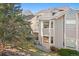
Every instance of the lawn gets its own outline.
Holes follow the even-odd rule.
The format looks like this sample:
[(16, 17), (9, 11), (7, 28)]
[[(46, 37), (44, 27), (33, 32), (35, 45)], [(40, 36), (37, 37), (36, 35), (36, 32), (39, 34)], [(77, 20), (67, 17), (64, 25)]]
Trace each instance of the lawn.
[(28, 49), (29, 51), (30, 53), (31, 51), (31, 55), (34, 56), (58, 56), (58, 53), (52, 52), (45, 52), (41, 50), (37, 49), (39, 48), (32, 47)]

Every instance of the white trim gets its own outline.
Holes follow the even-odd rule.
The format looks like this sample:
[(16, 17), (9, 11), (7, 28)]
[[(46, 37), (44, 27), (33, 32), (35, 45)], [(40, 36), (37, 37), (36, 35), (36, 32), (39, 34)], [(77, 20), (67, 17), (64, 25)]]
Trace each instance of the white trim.
[(51, 41), (51, 20), (49, 20), (49, 47), (50, 49)]
[(78, 14), (76, 14), (76, 50), (78, 50)]
[(65, 23), (66, 19), (64, 18), (65, 19), (64, 22), (64, 48), (66, 48), (66, 24)]
[(53, 44), (55, 47), (55, 20), (53, 20)]
[(42, 40), (41, 38), (42, 42), (42, 46), (43, 44), (43, 21), (41, 21), (41, 36)]
[[(49, 31), (50, 29), (49, 34), (49, 40), (50, 46), (55, 46), (55, 20), (50, 20), (49, 24), (50, 23), (49, 29), (50, 27)], [(51, 45), (51, 36), (52, 38), (51, 32), (51, 28), (53, 31), (53, 43)], [(51, 22), (53, 22), (53, 30), (51, 27)]]

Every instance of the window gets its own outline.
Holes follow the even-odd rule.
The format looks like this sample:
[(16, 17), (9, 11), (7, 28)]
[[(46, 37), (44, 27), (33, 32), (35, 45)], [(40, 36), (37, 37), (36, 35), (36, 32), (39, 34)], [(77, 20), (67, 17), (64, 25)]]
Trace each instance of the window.
[(49, 21), (45, 21), (43, 22), (44, 28), (49, 28)]
[(65, 23), (68, 24), (76, 24), (76, 20), (66, 20)]
[(53, 21), (51, 21), (51, 28), (53, 28)]
[(51, 43), (53, 43), (53, 37), (51, 37)]
[(61, 11), (65, 11), (63, 10), (58, 10)]
[(37, 41), (38, 39), (38, 33), (33, 33), (34, 36)]
[(38, 18), (42, 15), (37, 15), (37, 19)]
[(49, 37), (45, 36), (43, 36), (43, 39), (44, 43), (48, 43)]
[(38, 36), (37, 35), (36, 40), (38, 40)]
[(36, 17), (39, 18), (39, 16)]
[(53, 12), (52, 15), (55, 15), (56, 13), (57, 12)]
[(66, 41), (66, 46), (67, 48), (71, 48), (75, 49), (76, 47), (76, 40), (72, 38), (67, 38)]

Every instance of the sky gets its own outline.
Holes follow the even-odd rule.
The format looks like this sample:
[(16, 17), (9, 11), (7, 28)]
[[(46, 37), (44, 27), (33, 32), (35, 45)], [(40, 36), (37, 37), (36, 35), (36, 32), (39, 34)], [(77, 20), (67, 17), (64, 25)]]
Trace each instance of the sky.
[(48, 9), (46, 8), (51, 8), (64, 7), (68, 7), (72, 8), (79, 9), (79, 3), (22, 3), (21, 6), (23, 9), (24, 10), (30, 10), (34, 13), (40, 11), (38, 10)]

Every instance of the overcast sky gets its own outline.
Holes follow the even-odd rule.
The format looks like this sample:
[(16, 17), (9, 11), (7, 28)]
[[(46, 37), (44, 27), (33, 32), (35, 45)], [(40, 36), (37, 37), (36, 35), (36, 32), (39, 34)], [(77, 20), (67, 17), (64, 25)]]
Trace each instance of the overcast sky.
[(22, 6), (23, 10), (30, 10), (34, 13), (40, 10), (48, 8), (52, 8), (55, 7), (53, 8), (60, 7), (68, 7), (72, 8), (79, 9), (79, 3), (23, 3), (22, 5), (21, 3), (21, 8)]

